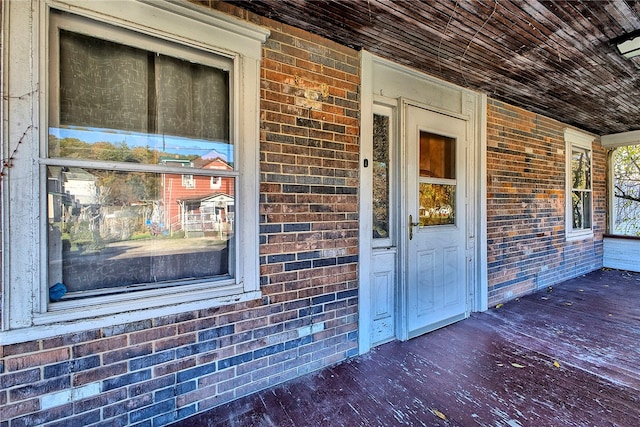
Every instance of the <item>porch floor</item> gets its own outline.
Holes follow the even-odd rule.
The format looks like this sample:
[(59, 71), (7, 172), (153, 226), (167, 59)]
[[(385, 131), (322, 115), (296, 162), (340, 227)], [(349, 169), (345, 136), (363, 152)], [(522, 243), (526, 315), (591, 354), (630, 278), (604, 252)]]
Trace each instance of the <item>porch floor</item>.
[(520, 299), (407, 342), (394, 342), (380, 346), (365, 355), (227, 404), (183, 421), (182, 426), (384, 426), (407, 425), (448, 426), (640, 426), (640, 274), (611, 270), (600, 270)]

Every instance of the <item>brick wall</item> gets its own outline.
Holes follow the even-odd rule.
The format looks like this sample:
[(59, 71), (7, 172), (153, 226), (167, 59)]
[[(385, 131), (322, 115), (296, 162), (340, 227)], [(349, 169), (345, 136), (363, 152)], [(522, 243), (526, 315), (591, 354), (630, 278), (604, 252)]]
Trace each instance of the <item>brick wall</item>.
[(487, 211), (489, 306), (493, 305), (602, 267), (602, 237), (606, 223), (606, 184), (605, 180), (606, 152), (597, 141), (593, 145), (593, 157), (594, 239), (572, 242), (565, 242), (565, 157), (564, 124), (554, 120), (490, 99), (488, 107), (487, 162)]
[(263, 49), (261, 100), (261, 143), (260, 250), (262, 299), (213, 309), (191, 312), (7, 346), (0, 348), (0, 426), (67, 425), (162, 425), (342, 360), (357, 354), (357, 236), (359, 61), (357, 52), (295, 29), (253, 16), (226, 4), (214, 3), (214, 7), (271, 28), (272, 34)]

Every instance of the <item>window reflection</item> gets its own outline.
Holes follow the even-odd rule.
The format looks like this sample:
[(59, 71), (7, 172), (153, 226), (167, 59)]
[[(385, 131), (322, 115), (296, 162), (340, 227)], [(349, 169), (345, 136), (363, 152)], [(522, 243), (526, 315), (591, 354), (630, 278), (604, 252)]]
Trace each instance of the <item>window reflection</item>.
[(587, 229), (591, 228), (591, 165), (590, 150), (577, 147), (572, 147), (571, 169), (572, 189), (572, 209), (573, 229)]
[(421, 226), (448, 225), (455, 224), (456, 173), (455, 168), (455, 139), (427, 132), (420, 131), (419, 164), (419, 222)]
[(389, 217), (390, 211), (389, 198), (390, 200), (389, 188), (390, 166), (389, 161), (390, 139), (389, 135), (390, 129), (390, 121), (388, 116), (374, 114), (373, 157), (373, 224), (373, 239), (389, 238)]
[[(234, 235), (234, 177), (220, 177), (220, 190), (211, 191), (211, 177), (206, 175), (190, 175), (194, 186), (188, 188), (181, 185), (185, 175), (168, 173), (124, 172), (85, 168), (48, 166), (48, 186), (49, 276), (50, 283), (63, 282), (70, 292), (87, 291), (188, 278), (192, 279), (231, 276), (229, 247)], [(221, 170), (226, 163), (216, 158), (211, 165)]]
[(419, 192), (420, 201), (419, 216), (419, 222), (421, 226), (444, 225), (455, 224), (455, 193), (456, 189), (455, 185), (446, 185), (438, 184), (420, 183)]
[[(234, 169), (234, 148), (230, 129), (231, 115), (232, 59), (202, 54), (187, 47), (150, 43), (160, 51), (152, 51), (55, 27), (51, 80), (47, 156), (48, 286), (61, 282), (68, 291), (65, 299), (188, 283), (208, 279), (223, 279), (234, 275), (235, 194), (239, 172)], [(125, 40), (117, 32), (102, 28), (101, 37)], [(166, 56), (175, 47), (179, 48), (179, 57)], [(56, 17), (66, 23), (67, 15), (56, 13)]]

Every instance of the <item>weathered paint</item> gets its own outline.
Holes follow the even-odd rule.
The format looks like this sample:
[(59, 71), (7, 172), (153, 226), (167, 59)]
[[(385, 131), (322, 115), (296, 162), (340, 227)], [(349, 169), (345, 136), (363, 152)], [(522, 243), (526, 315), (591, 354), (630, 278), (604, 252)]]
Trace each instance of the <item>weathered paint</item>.
[(364, 356), (228, 404), (184, 422), (183, 426), (300, 426), (319, 425), (342, 426), (438, 425), (447, 426), (625, 426), (640, 425), (640, 370), (637, 363), (640, 353), (637, 343), (640, 338), (640, 308), (637, 303), (640, 293), (640, 275), (616, 270), (600, 270), (480, 314), (448, 327), (407, 342), (395, 342), (381, 346)]

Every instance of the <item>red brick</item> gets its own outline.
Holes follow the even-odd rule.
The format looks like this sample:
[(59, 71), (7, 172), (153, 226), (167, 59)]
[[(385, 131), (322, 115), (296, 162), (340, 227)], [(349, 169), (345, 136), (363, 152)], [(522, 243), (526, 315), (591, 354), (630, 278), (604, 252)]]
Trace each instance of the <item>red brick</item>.
[(130, 346), (120, 349), (105, 353), (102, 357), (103, 364), (107, 365), (141, 356), (150, 354), (154, 351), (151, 343), (145, 343), (145, 344), (134, 346)]
[(186, 406), (194, 402), (201, 401), (208, 397), (216, 395), (216, 384), (208, 387), (202, 387), (188, 393), (176, 397), (176, 403), (177, 407), (181, 407)]
[(73, 347), (73, 353), (74, 357), (81, 357), (101, 353), (106, 351), (124, 347), (127, 345), (127, 339), (126, 335), (120, 335), (109, 338), (105, 338), (84, 344), (80, 344)]
[(4, 405), (0, 407), (0, 420), (8, 420), (15, 417), (26, 414), (38, 411), (40, 410), (40, 403), (38, 398), (28, 400), (19, 402), (14, 404)]
[(7, 358), (5, 362), (6, 371), (15, 371), (54, 363), (69, 359), (70, 356), (68, 348), (64, 348), (60, 349), (56, 349), (15, 357)]
[(74, 374), (73, 379), (73, 385), (77, 386), (102, 380), (108, 378), (124, 374), (128, 371), (126, 362), (121, 362), (123, 363), (114, 364)]
[(40, 341), (29, 341), (29, 342), (13, 344), (9, 345), (2, 346), (3, 356), (4, 357), (23, 354), (28, 353), (36, 352), (40, 350)]
[(131, 333), (129, 340), (131, 345), (139, 344), (145, 342), (153, 341), (172, 336), (176, 334), (177, 329), (175, 325), (170, 325), (162, 327), (158, 327), (141, 331), (139, 332)]
[(188, 368), (194, 367), (196, 364), (195, 358), (191, 358), (187, 359), (183, 359), (166, 364), (161, 365), (154, 367), (154, 376), (159, 377), (167, 375), (171, 373), (175, 373)]
[(184, 334), (174, 337), (162, 340), (157, 341), (153, 344), (156, 352), (189, 344), (196, 342), (196, 333), (190, 333), (188, 334)]

